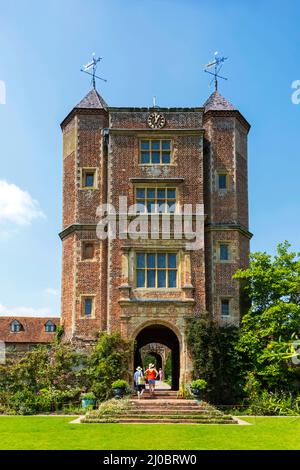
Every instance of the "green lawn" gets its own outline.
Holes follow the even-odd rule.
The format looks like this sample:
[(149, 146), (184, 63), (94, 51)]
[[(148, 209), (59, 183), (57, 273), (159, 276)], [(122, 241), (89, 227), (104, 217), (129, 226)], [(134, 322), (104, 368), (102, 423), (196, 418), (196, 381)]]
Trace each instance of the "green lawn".
[(139, 449), (155, 450), (162, 449), (168, 450), (221, 449), (300, 449), (300, 418), (246, 418), (253, 426), (223, 425), (134, 425), (110, 424), (69, 424), (73, 417), (27, 417), (1, 416), (0, 421), (0, 449), (44, 449), (95, 449), (113, 450), (120, 449), (124, 450)]

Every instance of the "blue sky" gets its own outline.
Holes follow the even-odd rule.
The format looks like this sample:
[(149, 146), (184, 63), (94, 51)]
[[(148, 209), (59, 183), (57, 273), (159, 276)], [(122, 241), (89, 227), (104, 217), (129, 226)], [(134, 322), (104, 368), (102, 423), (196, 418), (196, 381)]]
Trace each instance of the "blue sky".
[(99, 73), (108, 79), (107, 84), (99, 83), (100, 92), (111, 106), (149, 106), (155, 94), (159, 106), (200, 106), (213, 90), (209, 85), (209, 75), (202, 73), (202, 65), (210, 60), (216, 50), (229, 57), (223, 72), (230, 80), (220, 84), (220, 92), (240, 109), (252, 126), (249, 138), (249, 172), (250, 228), (254, 234), (251, 249), (273, 252), (278, 242), (289, 239), (298, 252), (300, 236), (299, 197), (299, 146), (300, 106), (292, 103), (292, 82), (300, 79), (299, 55), (300, 41), (300, 2), (288, 0), (283, 3), (275, 0), (259, 1), (127, 0), (90, 0), (0, 1), (0, 81), (6, 85), (6, 104), (0, 104), (0, 314), (60, 314), (61, 243), (57, 235), (61, 226), (61, 191), (62, 167), (60, 122), (71, 109), (89, 91), (90, 79), (78, 70), (89, 60), (93, 51), (104, 57)]

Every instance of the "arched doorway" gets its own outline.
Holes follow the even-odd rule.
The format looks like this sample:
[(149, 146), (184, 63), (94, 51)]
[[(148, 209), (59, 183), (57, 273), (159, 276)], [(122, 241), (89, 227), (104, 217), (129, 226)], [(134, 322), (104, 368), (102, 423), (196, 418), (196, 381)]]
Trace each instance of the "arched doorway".
[(151, 351), (150, 352), (142, 354), (142, 362), (145, 369), (151, 361), (155, 366), (158, 371), (160, 367), (161, 369), (162, 367), (162, 357), (157, 352)]
[(136, 343), (134, 361), (134, 368), (142, 364), (141, 353), (140, 349), (150, 343), (159, 343), (164, 345), (168, 347), (171, 351), (171, 362), (172, 378), (172, 382), (171, 386), (172, 390), (179, 390), (180, 364), (180, 347), (178, 338), (176, 334), (169, 328), (164, 325), (160, 324), (154, 324), (145, 327), (137, 334), (136, 339)]

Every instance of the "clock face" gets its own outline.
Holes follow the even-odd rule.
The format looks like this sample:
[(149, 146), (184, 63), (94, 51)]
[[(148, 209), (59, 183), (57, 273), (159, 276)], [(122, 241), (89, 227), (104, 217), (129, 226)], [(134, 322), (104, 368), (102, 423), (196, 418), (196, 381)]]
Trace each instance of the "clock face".
[(157, 112), (152, 112), (148, 117), (147, 122), (149, 127), (154, 129), (158, 129), (164, 127), (166, 123), (166, 119), (165, 118), (161, 113)]

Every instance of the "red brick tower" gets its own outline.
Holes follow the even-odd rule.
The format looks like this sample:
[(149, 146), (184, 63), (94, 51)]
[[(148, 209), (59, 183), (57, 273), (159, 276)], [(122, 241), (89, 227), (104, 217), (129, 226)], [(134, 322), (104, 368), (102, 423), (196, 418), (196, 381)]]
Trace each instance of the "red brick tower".
[(204, 148), (205, 200), (205, 212), (207, 216), (205, 226), (206, 278), (207, 310), (216, 320), (222, 323), (231, 323), (238, 324), (246, 302), (245, 296), (242, 290), (242, 285), (237, 281), (232, 280), (232, 276), (237, 269), (247, 267), (249, 255), (249, 241), (252, 236), (248, 229), (248, 184), (247, 161), (247, 136), (250, 126), (243, 116), (228, 101), (215, 91), (204, 104), (204, 127), (205, 131)]
[[(61, 124), (63, 135), (63, 229), (60, 235), (62, 242), (62, 319), (64, 326), (66, 339), (82, 338), (85, 342), (95, 338), (95, 331), (106, 329), (106, 242), (101, 243), (97, 238), (95, 232), (96, 216), (96, 210), (99, 205), (106, 200), (106, 174), (107, 168), (103, 129), (108, 126), (107, 104), (94, 88), (69, 114)], [(83, 312), (84, 300), (92, 298), (91, 313), (88, 323)]]
[[(165, 345), (172, 352), (173, 374), (173, 388), (178, 388), (180, 380), (189, 380), (192, 365), (186, 342), (186, 330), (188, 319), (207, 311), (219, 323), (238, 323), (243, 309), (244, 295), (238, 282), (231, 279), (237, 268), (247, 266), (249, 251), (247, 171), (247, 135), (250, 126), (240, 113), (217, 92), (213, 93), (202, 108), (109, 108), (96, 90), (92, 90), (71, 112), (62, 123), (64, 168), (63, 185), (63, 230), (60, 235), (63, 244), (62, 295), (62, 320), (67, 340), (91, 342), (99, 331), (120, 331), (124, 337), (135, 339), (137, 344), (135, 363), (141, 362), (140, 349), (152, 343)], [(160, 234), (157, 238), (149, 238), (149, 231), (134, 239), (123, 234), (112, 240), (99, 240), (96, 235), (96, 209), (102, 203), (111, 203), (119, 212), (119, 196), (127, 196), (129, 205), (138, 203), (152, 211), (150, 203), (165, 203), (166, 211), (179, 210), (186, 204), (198, 205), (205, 215), (198, 227), (200, 244), (196, 250), (188, 249), (185, 237), (179, 239), (172, 233), (169, 239)], [(195, 212), (191, 218), (195, 229)]]

